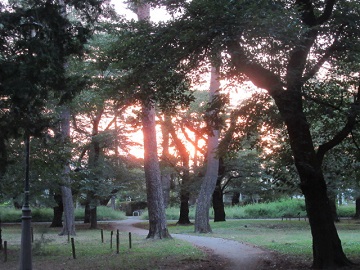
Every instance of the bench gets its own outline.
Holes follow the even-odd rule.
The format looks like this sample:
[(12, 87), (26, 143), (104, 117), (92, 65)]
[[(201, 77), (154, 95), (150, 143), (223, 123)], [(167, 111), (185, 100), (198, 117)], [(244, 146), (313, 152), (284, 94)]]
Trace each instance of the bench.
[(294, 214), (287, 213), (282, 216), (282, 220), (291, 220), (293, 218), (298, 218), (298, 219), (300, 222), (301, 218), (305, 218), (304, 219), (306, 222), (307, 216), (306, 215), (302, 217), (301, 216), (300, 212), (296, 215), (292, 215)]

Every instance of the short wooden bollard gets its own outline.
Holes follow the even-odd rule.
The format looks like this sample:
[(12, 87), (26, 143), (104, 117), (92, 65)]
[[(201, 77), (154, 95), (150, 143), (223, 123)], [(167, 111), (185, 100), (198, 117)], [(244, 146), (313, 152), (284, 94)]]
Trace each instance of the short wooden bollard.
[(119, 235), (117, 232), (116, 239), (116, 253), (119, 254), (119, 246), (120, 244)]
[(101, 229), (101, 242), (104, 243), (104, 238), (103, 229)]
[(112, 250), (113, 236), (113, 231), (111, 231), (110, 240), (110, 247)]
[(73, 259), (76, 259), (75, 246), (74, 238), (71, 238), (72, 250)]
[(132, 241), (131, 232), (129, 232), (129, 249), (133, 248), (132, 247)]
[(7, 241), (4, 241), (4, 262), (7, 262)]

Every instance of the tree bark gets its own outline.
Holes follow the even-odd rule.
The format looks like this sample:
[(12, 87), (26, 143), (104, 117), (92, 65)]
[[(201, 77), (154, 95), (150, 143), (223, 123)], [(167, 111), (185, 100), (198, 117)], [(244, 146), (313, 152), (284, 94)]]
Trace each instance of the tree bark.
[(89, 201), (86, 201), (84, 209), (84, 222), (85, 224), (90, 223), (90, 218), (91, 214), (90, 205)]
[(232, 197), (232, 206), (238, 205), (240, 202), (240, 193), (236, 191), (234, 191)]
[(142, 105), (142, 117), (144, 140), (144, 164), (146, 184), (148, 209), (149, 215), (149, 232), (147, 238), (152, 238), (161, 239), (170, 237), (170, 235), (167, 228), (164, 202), (163, 197), (163, 193), (160, 176), (160, 168), (157, 153), (157, 148), (155, 114), (155, 109), (150, 102), (149, 104)]
[(295, 164), (299, 174), (301, 183), (301, 189), (305, 197), (307, 214), (309, 219), (313, 241), (313, 268), (320, 269), (332, 269), (350, 264), (343, 251), (341, 244), (333, 219), (330, 202), (327, 193), (327, 188), (320, 162), (317, 157), (314, 147), (310, 132), (309, 125), (302, 110), (301, 95), (299, 91), (287, 91), (282, 93), (282, 97), (277, 95), (273, 96), (287, 127), (291, 147), (295, 160)]
[(53, 207), (53, 218), (50, 227), (62, 227), (63, 225), (62, 221), (63, 213), (63, 207), (62, 198), (61, 194), (54, 193), (54, 199), (57, 204), (57, 206)]
[(221, 179), (219, 176), (212, 196), (213, 207), (214, 213), (214, 222), (226, 221), (225, 217), (226, 217), (224, 205), (222, 188), (221, 185)]
[(94, 207), (90, 207), (90, 229), (97, 229), (97, 206), (92, 206)]
[[(61, 190), (62, 194), (62, 199), (64, 210), (64, 219), (62, 233), (61, 231), (60, 235), (75, 235), (75, 223), (74, 208), (72, 192), (71, 187), (71, 180), (69, 175), (70, 173), (69, 161), (65, 160), (63, 165), (62, 182)], [(67, 105), (63, 105), (61, 109), (60, 118), (61, 116), (60, 131), (60, 135), (62, 143), (66, 146), (67, 141), (69, 140), (70, 134), (70, 109)], [(67, 148), (65, 151), (69, 151)]]
[(355, 213), (354, 218), (356, 219), (360, 219), (360, 197), (357, 197), (356, 200), (355, 205), (356, 203)]
[[(208, 146), (207, 153), (207, 164), (205, 176), (202, 183), (199, 195), (198, 196), (196, 209), (195, 214), (195, 233), (208, 233), (212, 232), (209, 222), (209, 211), (211, 204), (211, 196), (215, 188), (218, 176), (219, 163), (219, 159), (216, 155), (216, 151), (219, 143), (219, 135), (220, 133), (218, 129), (213, 128), (212, 133), (213, 134), (209, 134), (207, 146)], [(216, 92), (220, 87), (220, 83), (218, 79), (218, 71), (214, 66), (211, 73), (210, 91), (210, 99), (212, 100)]]
[(8, 160), (7, 161), (8, 157), (7, 148), (5, 136), (3, 136), (0, 132), (0, 165), (1, 163), (0, 170), (0, 181), (4, 176), (6, 172)]
[[(171, 238), (167, 228), (162, 186), (161, 183), (159, 162), (157, 152), (156, 126), (155, 117), (155, 106), (150, 97), (149, 100), (143, 101), (142, 108), (142, 119), (144, 139), (144, 166), (146, 183), (149, 220), (149, 232), (146, 238), (158, 239)], [(146, 4), (140, 4), (137, 8), (138, 21), (145, 21), (150, 20), (150, 5)]]

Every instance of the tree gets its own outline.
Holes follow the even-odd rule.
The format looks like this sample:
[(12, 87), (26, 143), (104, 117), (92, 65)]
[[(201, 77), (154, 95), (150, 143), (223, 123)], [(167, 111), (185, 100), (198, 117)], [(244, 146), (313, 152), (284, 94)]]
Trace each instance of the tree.
[[(347, 121), (327, 142), (315, 147), (304, 109), (303, 99), (307, 92), (307, 83), (311, 80), (321, 80), (320, 71), (325, 71), (322, 67), (328, 62), (328, 72), (335, 73), (336, 70), (343, 69), (342, 60), (355, 62), (359, 53), (359, 30), (357, 26), (360, 16), (358, 3), (351, 1), (337, 1), (333, 0), (320, 2), (296, 1), (292, 4), (285, 1), (272, 2), (266, 1), (211, 1), (195, 0), (189, 3), (175, 1), (184, 9), (184, 15), (158, 31), (170, 33), (176, 29), (177, 33), (182, 33), (171, 43), (184, 52), (183, 58), (197, 61), (215, 52), (209, 48), (215, 48), (228, 54), (223, 54), (223, 63), (227, 65), (223, 72), (229, 76), (241, 79), (246, 76), (258, 87), (264, 89), (273, 98), (288, 132), (290, 146), (301, 184), (301, 188), (306, 200), (306, 207), (310, 222), (313, 241), (313, 268), (332, 268), (350, 264), (343, 251), (340, 240), (333, 222), (322, 165), (325, 154), (349, 135), (355, 123), (359, 98), (354, 89), (346, 89), (355, 93), (354, 106), (349, 108)], [(355, 76), (358, 69), (351, 69), (346, 72), (350, 76)], [(166, 4), (171, 8), (168, 1), (151, 1), (157, 3)], [(188, 39), (191, 35), (195, 39)]]
[[(144, 164), (147, 194), (149, 218), (149, 232), (147, 238), (157, 238), (159, 239), (171, 237), (168, 231), (166, 223), (165, 208), (163, 197), (162, 185), (161, 184), (159, 160), (157, 154), (157, 147), (155, 113), (155, 105), (154, 100), (151, 98), (142, 101), (142, 109), (141, 116), (143, 128), (144, 140)], [(150, 19), (150, 6), (146, 4), (140, 4), (137, 8), (138, 19), (141, 21)]]
[(349, 262), (342, 249), (340, 240), (333, 223), (326, 185), (321, 166), (325, 153), (338, 144), (352, 131), (349, 125), (333, 137), (329, 142), (319, 146), (317, 152), (314, 146), (308, 122), (303, 109), (302, 101), (305, 82), (314, 76), (326, 60), (329, 60), (329, 56), (335, 56), (336, 49), (345, 38), (347, 30), (343, 31), (339, 25), (333, 25), (333, 31), (340, 31), (341, 39), (333, 32), (328, 35), (335, 35), (335, 40), (322, 49), (322, 57), (318, 59), (317, 63), (308, 63), (310, 67), (306, 65), (306, 61), (309, 57), (312, 48), (316, 45), (318, 40), (325, 37), (319, 28), (324, 27), (329, 22), (334, 22), (333, 12), (335, 8), (335, 1), (327, 1), (320, 16), (316, 16), (313, 4), (305, 1), (298, 1), (297, 5), (301, 21), (307, 29), (301, 36), (289, 52), (287, 66), (283, 68), (286, 76), (282, 77), (262, 65), (253, 58), (250, 60), (246, 54), (244, 46), (236, 39), (228, 43), (228, 50), (231, 55), (231, 60), (238, 71), (248, 76), (254, 84), (267, 90), (274, 100), (285, 123), (290, 140), (290, 144), (301, 183), (301, 188), (306, 200), (306, 208), (310, 223), (313, 239), (313, 253), (314, 259), (313, 268), (330, 268), (347, 265)]
[[(207, 233), (211, 232), (211, 228), (209, 222), (209, 211), (211, 203), (211, 195), (214, 191), (216, 183), (218, 177), (219, 159), (216, 152), (218, 146), (220, 129), (218, 119), (219, 116), (218, 113), (219, 108), (215, 107), (210, 111), (208, 116), (207, 116), (210, 121), (208, 122), (209, 126), (208, 142), (207, 143), (206, 170), (205, 174), (198, 197), (197, 202), (195, 217), (195, 232), (202, 233)], [(209, 91), (211, 100), (215, 100), (220, 87), (219, 76), (217, 67), (213, 67), (211, 73), (211, 78), (210, 87)]]

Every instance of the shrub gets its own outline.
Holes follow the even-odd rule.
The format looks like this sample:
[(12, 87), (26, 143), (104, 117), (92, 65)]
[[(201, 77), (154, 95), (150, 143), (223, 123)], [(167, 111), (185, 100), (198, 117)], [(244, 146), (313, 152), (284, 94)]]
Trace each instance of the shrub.
[[(97, 210), (98, 220), (118, 220), (125, 219), (125, 215), (123, 212), (115, 210), (105, 206), (99, 206)], [(16, 222), (21, 222), (22, 211), (19, 209), (10, 208), (4, 207), (0, 207), (0, 218), (1, 222), (7, 223)], [(37, 222), (51, 222), (53, 217), (53, 208), (31, 208), (32, 214), (32, 221)], [(84, 219), (84, 208), (76, 208), (75, 211), (75, 220), (80, 221)]]
[(355, 205), (353, 204), (347, 204), (345, 205), (339, 205), (337, 208), (337, 212), (339, 217), (353, 217), (355, 214)]

